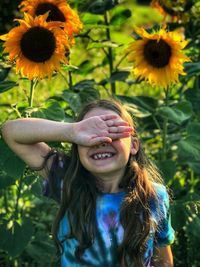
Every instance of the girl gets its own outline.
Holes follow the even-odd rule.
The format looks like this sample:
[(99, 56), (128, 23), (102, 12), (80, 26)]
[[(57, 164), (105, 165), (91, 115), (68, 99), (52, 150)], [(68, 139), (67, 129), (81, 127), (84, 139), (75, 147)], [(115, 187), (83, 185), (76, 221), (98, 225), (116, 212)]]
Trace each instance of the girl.
[[(58, 122), (41, 119), (19, 119), (5, 123), (2, 130), (3, 137), (12, 150), (19, 156), (32, 168), (45, 178), (45, 194), (54, 197), (59, 203), (59, 210), (53, 226), (53, 237), (61, 250), (61, 267), (105, 267), (134, 267), (151, 267), (173, 267), (173, 259), (170, 246), (174, 239), (174, 232), (171, 226), (169, 211), (169, 200), (168, 195), (157, 170), (144, 154), (136, 133), (135, 126), (131, 117), (122, 105), (117, 102), (106, 100), (100, 100), (89, 104), (83, 109), (75, 123)], [(67, 154), (52, 149), (45, 143), (51, 141), (68, 142), (72, 143), (71, 151)]]

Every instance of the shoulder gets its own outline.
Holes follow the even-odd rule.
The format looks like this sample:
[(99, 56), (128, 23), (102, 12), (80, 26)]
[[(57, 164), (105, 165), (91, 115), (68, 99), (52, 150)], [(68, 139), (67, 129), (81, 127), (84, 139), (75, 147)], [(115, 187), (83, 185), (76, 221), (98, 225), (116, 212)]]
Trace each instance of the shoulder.
[(155, 238), (155, 242), (156, 246), (161, 247), (167, 246), (173, 243), (175, 236), (175, 234), (171, 224), (171, 217), (169, 196), (167, 188), (162, 184), (154, 183), (155, 193), (156, 191), (156, 196), (150, 204), (151, 216), (151, 218), (154, 222), (156, 226)]
[(156, 195), (157, 199), (163, 201), (161, 200), (165, 200), (169, 199), (169, 195), (167, 189), (165, 185), (159, 183), (155, 183), (154, 181), (153, 185)]
[(150, 205), (150, 209), (152, 213), (153, 217), (161, 219), (164, 217), (166, 217), (169, 209), (169, 195), (166, 186), (162, 184), (157, 183), (153, 183), (154, 188), (156, 193), (154, 198), (151, 198), (149, 203)]

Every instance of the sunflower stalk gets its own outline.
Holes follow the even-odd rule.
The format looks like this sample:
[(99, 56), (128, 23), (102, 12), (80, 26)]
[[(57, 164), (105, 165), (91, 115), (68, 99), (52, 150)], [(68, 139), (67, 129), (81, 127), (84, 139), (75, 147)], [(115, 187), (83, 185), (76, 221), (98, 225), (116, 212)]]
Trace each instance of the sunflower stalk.
[(29, 104), (29, 107), (32, 108), (33, 106), (33, 101), (35, 88), (37, 84), (38, 81), (36, 80), (31, 80), (30, 89), (30, 95), (28, 100)]
[[(113, 73), (113, 51), (111, 47), (108, 48), (108, 53), (107, 55), (109, 64), (110, 76), (111, 77)], [(104, 19), (106, 27), (107, 25), (106, 30), (106, 36), (108, 41), (111, 41), (110, 31), (109, 24), (109, 13), (106, 11), (104, 14)], [(111, 83), (111, 87), (112, 95), (114, 96), (116, 92), (116, 89), (115, 82), (113, 82)]]
[(69, 83), (69, 88), (72, 88), (73, 84), (72, 73), (71, 71), (68, 71)]
[(23, 181), (21, 180), (23, 180), (23, 176), (22, 175), (19, 179), (19, 184), (17, 188), (17, 194), (15, 206), (14, 216), (13, 216), (16, 221), (19, 217), (19, 200), (21, 196), (21, 193)]
[(4, 207), (7, 215), (8, 213), (9, 215), (8, 203), (7, 192), (5, 189), (3, 192), (4, 202)]
[[(168, 126), (168, 118), (164, 118), (163, 123), (162, 140), (162, 153), (161, 158), (163, 161), (167, 159), (167, 142)], [(169, 103), (170, 89), (168, 85), (165, 90), (164, 88), (165, 96), (164, 102), (166, 107), (167, 107)]]
[(116, 71), (119, 66), (127, 56), (129, 53), (128, 51), (127, 53), (125, 53), (116, 65), (115, 67)]

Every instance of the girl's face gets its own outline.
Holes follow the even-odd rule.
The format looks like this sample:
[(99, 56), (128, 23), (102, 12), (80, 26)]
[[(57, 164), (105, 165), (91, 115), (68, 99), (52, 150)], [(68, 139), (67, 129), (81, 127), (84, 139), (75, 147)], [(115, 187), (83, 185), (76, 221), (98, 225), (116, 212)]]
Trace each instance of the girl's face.
[[(119, 179), (123, 177), (126, 166), (129, 159), (130, 154), (136, 154), (139, 147), (137, 139), (130, 136), (131, 137), (115, 140), (111, 143), (104, 143), (95, 146), (89, 147), (78, 145), (78, 151), (81, 163), (87, 170), (95, 176), (104, 180), (110, 178), (114, 179), (115, 177)], [(111, 114), (119, 116), (120, 120), (122, 118), (115, 112), (111, 110), (102, 108), (94, 108), (87, 113), (84, 117), (86, 119), (95, 116)]]

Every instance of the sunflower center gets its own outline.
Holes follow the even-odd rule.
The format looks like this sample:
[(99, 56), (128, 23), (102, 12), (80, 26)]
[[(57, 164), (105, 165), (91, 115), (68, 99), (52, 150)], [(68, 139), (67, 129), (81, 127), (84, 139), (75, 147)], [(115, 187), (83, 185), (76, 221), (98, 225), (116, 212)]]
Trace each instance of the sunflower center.
[(145, 58), (148, 62), (150, 64), (154, 67), (159, 68), (165, 67), (169, 62), (171, 55), (171, 48), (166, 42), (161, 39), (160, 41), (154, 40), (150, 40), (145, 44), (144, 49), (144, 54)]
[(42, 15), (49, 11), (49, 15), (47, 19), (47, 21), (55, 21), (66, 22), (65, 17), (58, 7), (56, 5), (49, 3), (42, 3), (38, 5), (35, 11), (35, 13), (38, 17), (38, 15)]
[(56, 41), (54, 36), (52, 32), (44, 28), (38, 26), (30, 29), (23, 35), (21, 40), (20, 43), (21, 50), (24, 56), (30, 60), (39, 63), (44, 62), (50, 59), (54, 52), (56, 47)]

